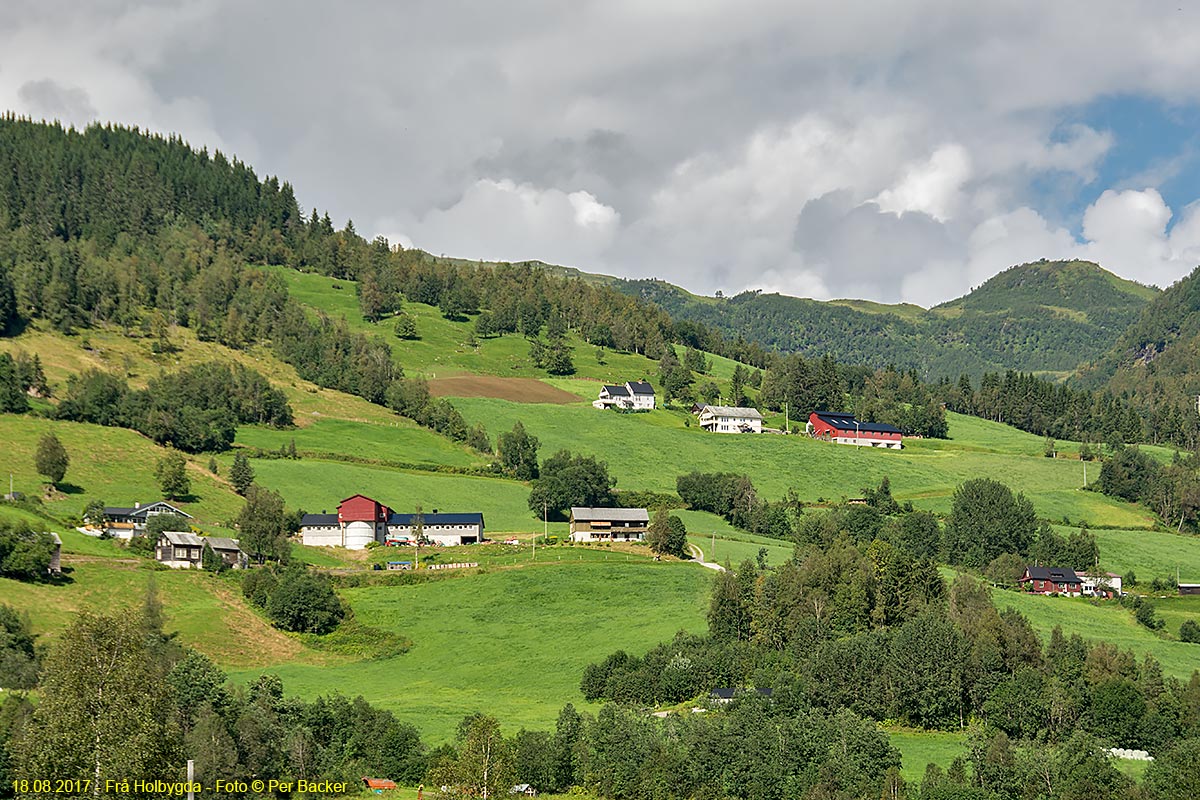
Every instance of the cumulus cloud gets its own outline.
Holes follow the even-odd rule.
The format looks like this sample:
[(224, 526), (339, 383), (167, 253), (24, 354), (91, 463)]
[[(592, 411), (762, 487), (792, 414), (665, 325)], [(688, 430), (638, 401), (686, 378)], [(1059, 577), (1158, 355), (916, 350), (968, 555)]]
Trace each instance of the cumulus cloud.
[(586, 263), (597, 260), (611, 243), (620, 223), (620, 214), (586, 191), (566, 192), (503, 180), (497, 181), (485, 179), (474, 183), (457, 202), (445, 209), (434, 210), (416, 220), (393, 222), (401, 227), (396, 233), (397, 237), (424, 249), (472, 259), (518, 261), (535, 259), (562, 264)]

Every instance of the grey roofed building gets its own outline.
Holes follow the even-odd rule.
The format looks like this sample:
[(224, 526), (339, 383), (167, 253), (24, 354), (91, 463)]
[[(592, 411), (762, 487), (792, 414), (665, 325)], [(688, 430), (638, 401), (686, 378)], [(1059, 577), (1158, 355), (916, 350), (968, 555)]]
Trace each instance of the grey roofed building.
[(762, 414), (756, 408), (738, 407), (733, 407), (713, 405), (705, 405), (702, 410), (716, 416), (721, 416), (734, 417), (748, 419), (763, 419)]
[(616, 521), (649, 522), (648, 511), (644, 508), (617, 508), (595, 507), (571, 507), (571, 517), (578, 521)]
[(168, 531), (164, 531), (161, 536), (166, 539), (173, 545), (180, 546), (203, 547), (205, 543), (204, 538), (196, 534), (186, 532)]
[(642, 380), (627, 383), (628, 390), (633, 394), (648, 395), (653, 395), (654, 391), (652, 387), (647, 381)]
[(572, 507), (570, 518), (570, 540), (578, 542), (603, 541), (640, 541), (644, 539), (648, 527), (649, 517), (647, 510), (642, 508)]

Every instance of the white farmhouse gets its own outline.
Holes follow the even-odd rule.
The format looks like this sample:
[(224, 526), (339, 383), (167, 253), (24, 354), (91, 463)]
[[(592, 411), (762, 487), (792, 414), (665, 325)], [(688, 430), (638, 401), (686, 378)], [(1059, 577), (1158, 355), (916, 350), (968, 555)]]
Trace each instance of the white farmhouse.
[(698, 416), (700, 426), (709, 432), (722, 433), (762, 433), (762, 414), (757, 409), (751, 408), (707, 405), (702, 408)]
[(655, 406), (655, 393), (652, 387), (646, 380), (627, 382), (622, 385), (604, 385), (600, 392), (597, 400), (592, 403), (593, 407), (600, 409), (616, 408), (623, 410), (653, 410)]

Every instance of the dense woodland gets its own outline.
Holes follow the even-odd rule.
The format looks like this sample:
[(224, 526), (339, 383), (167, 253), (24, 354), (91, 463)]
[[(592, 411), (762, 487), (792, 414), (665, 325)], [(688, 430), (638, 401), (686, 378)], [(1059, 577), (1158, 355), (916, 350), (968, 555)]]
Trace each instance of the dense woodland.
[(740, 336), (781, 352), (797, 352), (816, 359), (827, 353), (843, 362), (881, 367), (891, 364), (902, 370), (915, 369), (928, 380), (965, 373), (975, 378), (991, 370), (1074, 372), (1081, 362), (1098, 359), (1144, 309), (1157, 291), (1113, 277), (1089, 262), (1040, 262), (1015, 267), (996, 275), (964, 297), (926, 311), (914, 306), (883, 306), (852, 301), (823, 302), (749, 290), (730, 298), (697, 298), (672, 285), (653, 280), (618, 281), (613, 284), (625, 293), (655, 302), (678, 319), (696, 320), (730, 336)]

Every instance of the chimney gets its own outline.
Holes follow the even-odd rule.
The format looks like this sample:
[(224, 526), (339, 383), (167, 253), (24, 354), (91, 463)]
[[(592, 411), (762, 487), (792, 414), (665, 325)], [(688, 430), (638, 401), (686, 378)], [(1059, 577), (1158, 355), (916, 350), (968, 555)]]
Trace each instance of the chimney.
[(140, 502), (135, 501), (135, 505), (134, 508), (136, 509), (140, 508)]
[(432, 511), (433, 514), (438, 514), (438, 509), (434, 508)]

